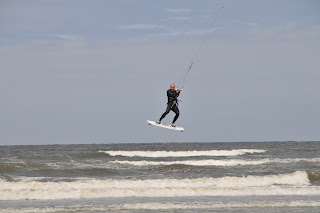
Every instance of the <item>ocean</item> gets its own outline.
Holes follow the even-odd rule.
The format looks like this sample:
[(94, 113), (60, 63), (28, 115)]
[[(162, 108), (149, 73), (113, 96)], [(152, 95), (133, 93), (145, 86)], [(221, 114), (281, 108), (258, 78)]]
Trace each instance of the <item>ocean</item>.
[(0, 212), (17, 212), (22, 213), (29, 212), (131, 212), (260, 212), (320, 212), (320, 142), (250, 142), (234, 143), (156, 143), (68, 145), (1, 146), (0, 147)]

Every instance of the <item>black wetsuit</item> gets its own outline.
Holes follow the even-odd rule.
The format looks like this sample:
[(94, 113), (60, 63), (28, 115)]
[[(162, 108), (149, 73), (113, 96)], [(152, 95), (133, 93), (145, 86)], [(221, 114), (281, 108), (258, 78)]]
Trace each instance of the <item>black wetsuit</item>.
[(173, 120), (172, 124), (174, 124), (177, 119), (179, 116), (179, 110), (177, 106), (178, 102), (177, 97), (179, 96), (180, 92), (178, 92), (175, 90), (172, 91), (170, 88), (168, 91), (167, 89), (167, 93), (168, 99), (167, 108), (165, 112), (162, 115), (159, 121), (161, 121), (170, 111), (171, 109), (176, 114)]

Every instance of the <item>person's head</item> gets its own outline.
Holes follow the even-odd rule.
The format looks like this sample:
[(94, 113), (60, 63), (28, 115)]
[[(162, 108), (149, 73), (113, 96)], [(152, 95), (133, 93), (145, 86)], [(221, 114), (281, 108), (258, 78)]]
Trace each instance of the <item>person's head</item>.
[(175, 89), (175, 84), (173, 82), (170, 86), (170, 90), (174, 91)]

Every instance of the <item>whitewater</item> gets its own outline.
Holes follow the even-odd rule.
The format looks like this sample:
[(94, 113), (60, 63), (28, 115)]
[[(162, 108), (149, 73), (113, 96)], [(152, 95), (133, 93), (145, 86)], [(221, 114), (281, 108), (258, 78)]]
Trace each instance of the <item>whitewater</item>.
[(136, 156), (143, 157), (182, 157), (203, 156), (233, 156), (242, 155), (248, 153), (261, 153), (266, 151), (267, 150), (246, 149), (239, 149), (237, 150), (221, 150), (199, 151), (195, 151), (197, 150), (189, 151), (107, 151), (99, 150), (99, 152), (102, 152), (108, 154), (112, 156), (125, 156), (132, 157)]

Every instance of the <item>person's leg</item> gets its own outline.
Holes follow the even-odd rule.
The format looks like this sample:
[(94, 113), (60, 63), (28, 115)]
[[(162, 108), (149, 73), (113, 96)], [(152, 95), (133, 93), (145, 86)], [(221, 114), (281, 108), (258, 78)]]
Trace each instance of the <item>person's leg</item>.
[(173, 125), (175, 123), (179, 116), (180, 115), (179, 110), (176, 104), (175, 103), (172, 107), (172, 111), (174, 111), (176, 115), (175, 116), (172, 123)]
[(162, 119), (170, 112), (171, 108), (171, 104), (168, 104), (166, 110), (162, 115), (159, 121), (160, 123)]

